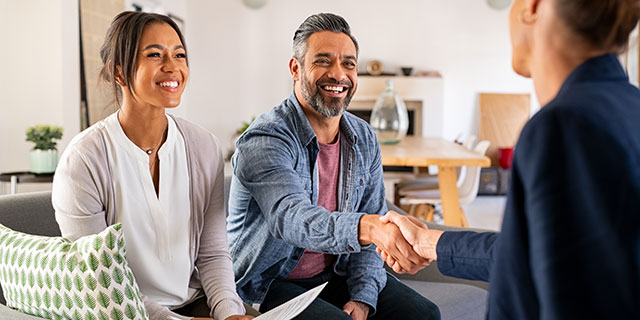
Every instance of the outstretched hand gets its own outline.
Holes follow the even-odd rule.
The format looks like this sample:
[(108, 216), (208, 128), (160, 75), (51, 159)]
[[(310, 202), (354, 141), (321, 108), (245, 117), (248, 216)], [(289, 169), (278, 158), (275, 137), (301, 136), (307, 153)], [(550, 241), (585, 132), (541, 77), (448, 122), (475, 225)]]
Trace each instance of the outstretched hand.
[[(427, 265), (438, 258), (436, 250), (437, 243), (442, 233), (440, 230), (431, 230), (420, 220), (412, 216), (401, 215), (393, 211), (389, 211), (386, 215), (379, 218), (380, 221), (387, 224), (390, 223), (397, 225), (407, 243), (411, 244), (413, 250), (424, 259), (427, 259)], [(398, 262), (396, 258), (382, 247), (378, 247), (376, 252), (380, 253), (382, 259), (397, 273), (415, 273), (415, 271), (405, 269), (402, 264)]]
[(429, 261), (415, 252), (411, 244), (406, 241), (397, 225), (390, 223), (384, 223), (379, 220), (380, 215), (365, 215), (360, 219), (359, 232), (360, 243), (363, 245), (374, 244), (379, 248), (385, 251), (388, 255), (392, 257), (399, 267), (407, 273), (415, 273), (429, 264)]

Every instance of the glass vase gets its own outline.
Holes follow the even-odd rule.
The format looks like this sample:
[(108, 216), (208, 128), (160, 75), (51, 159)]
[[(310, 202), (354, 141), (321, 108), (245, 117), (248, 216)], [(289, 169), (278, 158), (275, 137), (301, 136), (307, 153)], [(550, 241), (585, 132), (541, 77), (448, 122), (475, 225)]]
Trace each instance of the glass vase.
[(376, 135), (380, 144), (395, 144), (402, 140), (406, 135), (409, 124), (407, 109), (403, 101), (394, 90), (393, 80), (387, 80), (385, 90), (377, 99), (372, 111), (370, 120), (370, 124)]

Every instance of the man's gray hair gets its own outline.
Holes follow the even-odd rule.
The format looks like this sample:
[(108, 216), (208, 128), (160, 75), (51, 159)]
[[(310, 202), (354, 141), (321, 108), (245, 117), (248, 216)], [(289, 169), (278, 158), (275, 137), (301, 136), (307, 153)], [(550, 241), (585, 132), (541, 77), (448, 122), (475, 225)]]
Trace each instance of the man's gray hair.
[(346, 20), (340, 16), (329, 13), (320, 13), (308, 17), (298, 28), (294, 34), (293, 43), (293, 54), (295, 58), (302, 63), (304, 63), (304, 59), (307, 49), (307, 39), (313, 34), (317, 32), (330, 31), (337, 33), (343, 33), (350, 37), (356, 48), (356, 57), (359, 52), (359, 45), (355, 38), (351, 33), (350, 27)]

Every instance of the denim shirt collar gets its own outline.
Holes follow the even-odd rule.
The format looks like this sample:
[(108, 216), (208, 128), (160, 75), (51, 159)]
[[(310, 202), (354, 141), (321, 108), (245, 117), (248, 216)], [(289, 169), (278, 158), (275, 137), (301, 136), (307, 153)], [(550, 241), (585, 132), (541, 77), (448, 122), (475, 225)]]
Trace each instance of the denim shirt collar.
[[(289, 103), (286, 105), (293, 109), (297, 124), (296, 126), (301, 143), (307, 148), (315, 139), (317, 147), (317, 137), (315, 132), (311, 126), (305, 113), (294, 92), (293, 91), (288, 99)], [(342, 114), (340, 121), (340, 130), (343, 138), (347, 140), (348, 145), (354, 146), (357, 141), (357, 136), (354, 132), (353, 125), (345, 114)]]

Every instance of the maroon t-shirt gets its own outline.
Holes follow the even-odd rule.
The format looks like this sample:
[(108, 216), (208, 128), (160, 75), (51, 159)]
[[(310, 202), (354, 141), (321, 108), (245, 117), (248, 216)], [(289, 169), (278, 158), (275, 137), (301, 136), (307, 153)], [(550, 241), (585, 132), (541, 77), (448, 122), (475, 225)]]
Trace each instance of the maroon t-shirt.
[[(329, 144), (319, 143), (320, 150), (318, 155), (317, 162), (319, 180), (318, 201), (318, 205), (323, 207), (330, 212), (337, 211), (337, 193), (340, 164), (340, 134), (339, 132), (335, 143)], [(326, 269), (332, 266), (336, 259), (335, 255), (320, 253), (309, 250), (305, 250), (304, 254), (294, 270), (289, 274), (288, 279), (299, 279), (310, 278), (320, 273)]]

